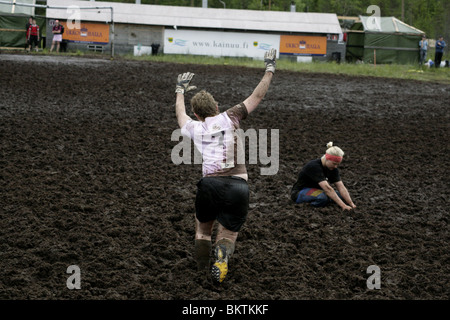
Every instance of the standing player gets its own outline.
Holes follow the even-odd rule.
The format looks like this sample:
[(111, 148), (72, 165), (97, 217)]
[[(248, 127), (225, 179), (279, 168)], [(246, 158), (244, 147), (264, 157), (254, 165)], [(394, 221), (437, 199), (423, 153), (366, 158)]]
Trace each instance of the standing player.
[[(339, 173), (338, 166), (342, 161), (344, 153), (341, 148), (334, 146), (332, 142), (328, 142), (326, 153), (320, 158), (312, 160), (305, 165), (300, 172), (297, 180), (291, 190), (291, 199), (297, 203), (309, 203), (313, 206), (318, 207), (324, 207), (333, 201), (339, 205), (343, 210), (352, 210), (356, 207), (351, 198), (347, 189), (341, 179)], [(338, 191), (336, 192), (330, 184), (335, 184)]]
[(211, 270), (213, 279), (218, 282), (223, 282), (228, 271), (228, 262), (234, 251), (238, 233), (246, 220), (249, 202), (248, 177), (245, 164), (238, 163), (236, 155), (243, 148), (241, 142), (233, 132), (239, 128), (240, 121), (245, 119), (261, 102), (269, 88), (276, 66), (276, 49), (271, 49), (264, 54), (265, 73), (262, 79), (249, 97), (241, 103), (221, 113), (218, 110), (218, 105), (211, 94), (203, 90), (196, 94), (191, 101), (191, 107), (198, 121), (195, 121), (186, 114), (184, 93), (197, 88), (189, 85), (194, 75), (188, 72), (179, 75), (176, 87), (176, 115), (182, 134), (190, 137), (203, 157), (202, 170), (203, 176), (197, 184), (197, 191), (195, 203), (196, 213), (196, 230), (194, 251), (198, 269), (202, 271), (208, 270), (212, 245), (212, 230), (217, 219), (218, 227), (214, 250), (215, 261)]

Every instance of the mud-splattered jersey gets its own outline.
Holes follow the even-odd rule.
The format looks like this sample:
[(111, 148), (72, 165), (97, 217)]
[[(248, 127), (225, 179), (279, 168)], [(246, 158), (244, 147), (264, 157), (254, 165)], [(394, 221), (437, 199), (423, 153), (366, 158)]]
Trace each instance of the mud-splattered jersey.
[(247, 173), (245, 163), (245, 156), (241, 139), (237, 134), (236, 130), (239, 129), (240, 121), (246, 118), (248, 114), (247, 108), (241, 103), (213, 117), (207, 117), (204, 122), (191, 120), (188, 120), (181, 130), (182, 134), (192, 139), (197, 149), (202, 155), (202, 172), (203, 176), (229, 176)]

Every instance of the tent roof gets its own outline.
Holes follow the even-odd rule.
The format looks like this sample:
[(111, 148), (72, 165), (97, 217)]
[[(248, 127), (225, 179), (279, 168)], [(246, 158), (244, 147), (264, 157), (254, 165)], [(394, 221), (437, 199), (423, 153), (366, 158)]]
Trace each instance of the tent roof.
[(417, 35), (425, 34), (426, 33), (409, 25), (405, 23), (394, 17), (386, 17), (360, 16), (360, 19), (363, 26), (364, 31), (374, 32), (393, 33), (418, 34)]
[[(221, 29), (284, 32), (338, 34), (342, 32), (338, 19), (336, 14), (326, 13), (312, 13), (269, 11), (225, 9), (152, 5), (141, 5), (125, 3), (61, 0), (47, 0), (47, 6), (77, 6), (81, 7), (110, 6), (114, 8), (114, 23), (120, 23), (154, 25), (177, 27)], [(80, 10), (81, 20), (92, 21), (110, 21), (110, 12), (106, 10)], [(74, 15), (72, 11), (64, 9), (55, 9), (47, 8), (47, 18), (66, 19)]]

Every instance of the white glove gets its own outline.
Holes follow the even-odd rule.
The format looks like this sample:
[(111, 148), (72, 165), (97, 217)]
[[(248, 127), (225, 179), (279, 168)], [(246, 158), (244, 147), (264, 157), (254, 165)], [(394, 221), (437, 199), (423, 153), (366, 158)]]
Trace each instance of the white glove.
[(178, 93), (184, 94), (189, 91), (194, 90), (198, 87), (194, 86), (189, 86), (190, 83), (195, 74), (194, 73), (186, 72), (187, 73), (179, 74), (178, 76), (176, 88), (175, 92)]
[(265, 52), (264, 59), (265, 64), (266, 68), (266, 72), (271, 71), (269, 72), (275, 73), (276, 63), (276, 49), (272, 48), (270, 50)]

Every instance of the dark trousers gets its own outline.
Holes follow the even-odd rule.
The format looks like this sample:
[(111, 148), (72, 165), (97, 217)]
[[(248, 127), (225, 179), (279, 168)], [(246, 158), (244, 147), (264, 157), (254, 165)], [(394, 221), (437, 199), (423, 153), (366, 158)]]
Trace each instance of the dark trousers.
[[(324, 207), (331, 203), (333, 203), (333, 200), (329, 198), (326, 194), (322, 189), (310, 188), (305, 188), (300, 191), (297, 198), (296, 203), (310, 203), (312, 206), (317, 207)], [(336, 191), (337, 195), (344, 201), (344, 200), (338, 191)]]
[(421, 65), (425, 62), (427, 55), (427, 50), (420, 50), (420, 57), (419, 62)]
[(443, 54), (443, 52), (436, 52), (435, 55), (435, 67), (437, 68), (441, 67), (440, 66)]

